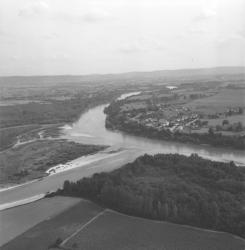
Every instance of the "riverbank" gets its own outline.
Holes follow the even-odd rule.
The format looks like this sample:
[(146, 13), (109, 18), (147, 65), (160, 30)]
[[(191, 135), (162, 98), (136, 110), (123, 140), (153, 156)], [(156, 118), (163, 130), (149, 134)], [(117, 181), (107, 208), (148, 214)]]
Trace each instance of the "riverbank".
[[(107, 116), (106, 123), (106, 129), (117, 132), (121, 132), (125, 133), (129, 135), (156, 140), (161, 140), (167, 142), (172, 142), (183, 143), (186, 145), (190, 145), (191, 147), (195, 147), (195, 145), (200, 146), (205, 148), (209, 147), (222, 149), (227, 150), (234, 152), (243, 153), (245, 148), (245, 137), (237, 137), (232, 138), (228, 136), (223, 136), (222, 140), (226, 141), (226, 145), (221, 145), (221, 141), (217, 146), (214, 135), (204, 134), (179, 134), (181, 133), (174, 134), (156, 131), (155, 129), (151, 128), (141, 127), (128, 124), (124, 125), (122, 123), (118, 124), (118, 123), (111, 120)], [(242, 145), (237, 148), (232, 147), (229, 143), (232, 139), (232, 143), (236, 143)], [(244, 166), (245, 163), (239, 161), (233, 160), (237, 165)], [(216, 135), (217, 138), (220, 138), (219, 135)], [(212, 144), (209, 140), (213, 140)], [(226, 162), (230, 161), (227, 158)]]
[(74, 167), (72, 162), (69, 162), (82, 156), (94, 154), (106, 148), (106, 146), (86, 145), (81, 144), (69, 141), (62, 139), (57, 139), (55, 140), (39, 140), (24, 144), (20, 145), (19, 146), (0, 153), (0, 183), (2, 188), (11, 188), (11, 186), (20, 184), (31, 181), (35, 179), (39, 179), (49, 175), (51, 173), (46, 170), (53, 168), (55, 171), (55, 166), (62, 164), (69, 164), (63, 170), (67, 169)]
[(174, 141), (183, 143), (187, 143), (195, 145), (200, 145), (204, 144), (216, 147), (225, 148), (232, 150), (240, 150), (240, 151), (245, 149), (245, 136), (227, 136), (218, 134), (214, 134), (207, 133), (203, 134), (193, 133), (189, 134), (183, 133), (172, 133), (166, 130), (159, 131), (153, 127), (147, 127), (134, 122), (128, 122), (126, 118), (122, 120), (122, 116), (119, 121), (116, 116), (112, 115), (106, 111), (107, 116), (106, 119), (106, 128), (112, 130), (116, 130), (124, 132), (133, 135), (154, 139), (159, 139), (167, 141)]

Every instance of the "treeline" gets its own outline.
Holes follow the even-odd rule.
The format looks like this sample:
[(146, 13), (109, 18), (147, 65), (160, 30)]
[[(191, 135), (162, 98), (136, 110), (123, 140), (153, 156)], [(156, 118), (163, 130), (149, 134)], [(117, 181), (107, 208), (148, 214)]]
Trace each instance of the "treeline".
[(188, 157), (175, 154), (158, 154), (154, 156), (145, 155), (119, 169), (109, 173), (94, 174), (92, 178), (85, 178), (75, 183), (67, 181), (64, 184), (63, 189), (58, 191), (58, 194), (77, 196), (87, 198), (113, 209), (132, 215), (159, 220), (164, 220), (176, 223), (190, 225), (233, 233), (245, 237), (245, 170), (236, 166), (233, 162), (229, 163), (216, 162), (203, 159), (195, 155)]
[(188, 134), (177, 131), (173, 133), (167, 130), (163, 130), (159, 131), (153, 127), (147, 127), (143, 125), (136, 122), (129, 122), (122, 112), (119, 112), (120, 103), (113, 103), (104, 111), (107, 115), (106, 122), (106, 127), (109, 129), (118, 129), (131, 134), (147, 137), (166, 140), (172, 140), (186, 143), (187, 142), (198, 144), (208, 144), (214, 146), (227, 147), (231, 147), (237, 149), (245, 149), (245, 136), (230, 136), (222, 135), (222, 133), (215, 133), (211, 128), (208, 133), (203, 134), (195, 133)]
[(79, 95), (74, 96), (74, 98), (65, 100), (48, 100), (43, 103), (35, 102), (24, 104), (5, 106), (0, 107), (0, 115), (1, 119), (0, 124), (0, 128), (23, 125), (32, 124), (50, 124), (66, 122), (66, 123), (71, 122), (79, 118), (82, 112), (86, 111), (87, 109), (110, 101), (121, 93), (119, 92), (121, 91), (113, 90), (111, 91), (102, 91), (95, 94), (91, 96), (85, 94)]

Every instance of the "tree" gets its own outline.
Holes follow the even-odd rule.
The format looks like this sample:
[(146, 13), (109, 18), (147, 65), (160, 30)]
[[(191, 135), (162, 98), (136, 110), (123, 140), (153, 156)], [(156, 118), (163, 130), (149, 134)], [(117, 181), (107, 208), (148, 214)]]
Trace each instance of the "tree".
[(214, 132), (212, 127), (210, 127), (208, 131), (209, 136), (210, 135), (214, 135)]
[(228, 125), (229, 124), (229, 120), (223, 120), (222, 125), (225, 126), (223, 125)]
[(243, 127), (242, 128), (242, 123), (240, 122), (238, 122), (235, 130), (238, 131), (236, 132), (242, 131)]
[(160, 214), (160, 218), (163, 219), (167, 219), (169, 215), (169, 210), (168, 203), (164, 203), (162, 204), (161, 205)]

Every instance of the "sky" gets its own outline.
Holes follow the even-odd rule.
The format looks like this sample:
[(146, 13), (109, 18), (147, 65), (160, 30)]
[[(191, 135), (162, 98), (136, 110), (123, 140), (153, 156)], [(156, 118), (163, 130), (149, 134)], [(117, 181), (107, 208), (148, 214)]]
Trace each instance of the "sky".
[(245, 66), (245, 0), (68, 0), (0, 0), (0, 75), (47, 75), (70, 74), (116, 73), (132, 71), (146, 71), (170, 69), (211, 67), (220, 66)]

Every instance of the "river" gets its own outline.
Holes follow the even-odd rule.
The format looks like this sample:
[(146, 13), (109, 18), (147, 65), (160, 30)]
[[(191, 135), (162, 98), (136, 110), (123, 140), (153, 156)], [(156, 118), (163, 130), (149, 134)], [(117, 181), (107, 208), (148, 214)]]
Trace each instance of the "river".
[[(217, 148), (207, 145), (201, 145), (182, 143), (152, 139), (131, 135), (118, 131), (111, 131), (105, 128), (105, 122), (106, 116), (103, 111), (107, 105), (100, 105), (90, 110), (81, 116), (79, 120), (71, 126), (64, 126), (63, 132), (66, 138), (77, 142), (93, 144), (98, 144), (109, 145), (114, 149), (123, 148), (129, 150), (134, 150), (136, 156), (143, 153), (148, 153), (152, 154), (161, 153), (174, 153), (188, 155), (195, 153), (204, 158), (219, 161), (233, 161), (239, 165), (245, 165), (245, 155), (243, 150), (234, 150), (226, 148)], [(124, 95), (120, 98), (122, 99), (133, 94), (137, 94), (138, 92), (130, 94)]]
[[(89, 176), (97, 172), (110, 171), (132, 161), (137, 157), (145, 153), (175, 153), (187, 155), (196, 153), (205, 158), (221, 161), (233, 161), (240, 164), (245, 165), (245, 159), (244, 152), (235, 150), (215, 148), (210, 146), (185, 144), (173, 142), (156, 140), (129, 135), (119, 131), (110, 131), (105, 128), (105, 115), (103, 111), (106, 105), (101, 105), (87, 111), (85, 114), (81, 115), (80, 119), (72, 125), (67, 125), (63, 127), (63, 138), (82, 143), (110, 145), (106, 150), (93, 155), (79, 158), (75, 160), (79, 167), (75, 168), (49, 176), (40, 180), (35, 181), (0, 192), (0, 207), (8, 206), (12, 204), (18, 204), (25, 203), (29, 198), (30, 202), (36, 197), (49, 191), (56, 190), (62, 186), (65, 180), (75, 181), (84, 177)], [(1, 234), (3, 235), (0, 239), (0, 246), (43, 220), (47, 219), (52, 215), (57, 213), (67, 206), (64, 200), (61, 200), (62, 204), (57, 205), (56, 200), (52, 199), (48, 200), (44, 199), (34, 203), (24, 206), (17, 207), (7, 210), (0, 211), (0, 223), (4, 224)], [(122, 99), (132, 94), (122, 95)]]
[[(79, 120), (72, 125), (67, 125), (63, 127), (63, 138), (86, 144), (95, 144), (110, 145), (110, 148), (96, 154), (77, 159), (79, 167), (49, 176), (41, 180), (33, 182), (11, 189), (0, 192), (0, 204), (10, 203), (31, 197), (51, 191), (56, 190), (62, 186), (64, 181), (67, 180), (75, 181), (83, 177), (92, 175), (93, 173), (105, 171), (110, 171), (132, 161), (140, 155), (147, 153), (151, 154), (160, 153), (176, 153), (185, 155), (189, 155), (195, 153), (205, 158), (220, 161), (233, 161), (238, 164), (245, 165), (245, 156), (244, 151), (217, 148), (205, 145), (196, 145), (151, 139), (126, 134), (119, 131), (110, 131), (105, 128), (105, 119), (106, 117), (103, 111), (108, 104), (98, 106), (89, 110), (81, 116)], [(132, 94), (132, 93), (121, 96), (121, 98), (124, 98)]]

